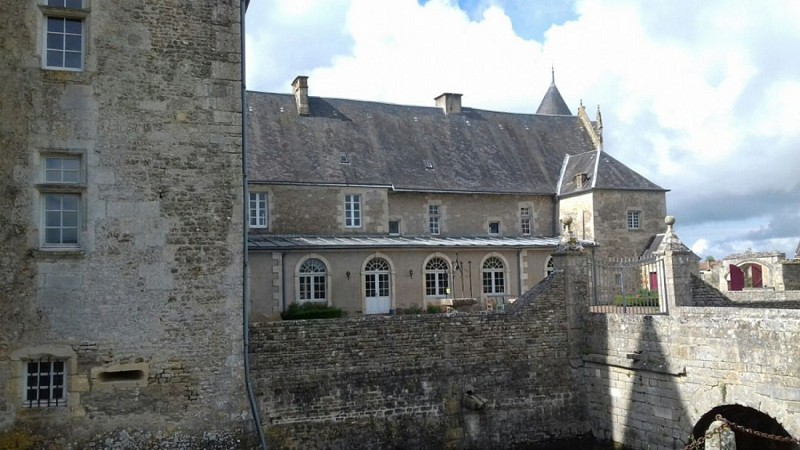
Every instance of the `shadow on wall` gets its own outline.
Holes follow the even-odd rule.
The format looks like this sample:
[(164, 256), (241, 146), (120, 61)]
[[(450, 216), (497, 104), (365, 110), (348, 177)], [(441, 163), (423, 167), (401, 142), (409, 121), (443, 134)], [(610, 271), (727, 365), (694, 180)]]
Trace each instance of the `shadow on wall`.
[[(695, 440), (703, 436), (718, 414), (730, 422), (751, 430), (755, 430), (770, 435), (791, 439), (792, 437), (776, 419), (754, 408), (735, 404), (718, 406), (703, 415), (694, 427), (692, 433)], [(734, 428), (736, 443), (736, 449), (741, 450), (753, 449), (764, 450), (799, 450), (800, 446), (792, 442), (784, 442), (771, 438), (764, 437), (754, 433), (748, 433), (741, 429)]]
[(656, 329), (653, 316), (644, 316), (640, 322), (638, 346), (632, 357), (635, 369), (629, 389), (628, 412), (625, 427), (625, 444), (636, 443), (636, 448), (647, 448), (649, 443), (657, 441), (662, 445), (669, 445), (673, 448), (680, 448), (686, 444), (688, 431), (691, 425), (687, 419), (687, 413), (683, 407), (683, 402), (675, 380), (678, 375), (669, 365), (662, 343), (662, 338)]

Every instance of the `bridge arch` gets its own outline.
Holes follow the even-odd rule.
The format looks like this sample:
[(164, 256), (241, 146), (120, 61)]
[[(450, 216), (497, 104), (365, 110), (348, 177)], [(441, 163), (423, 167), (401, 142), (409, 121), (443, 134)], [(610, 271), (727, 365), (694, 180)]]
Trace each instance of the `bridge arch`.
[[(735, 404), (716, 406), (703, 415), (697, 422), (692, 431), (692, 435), (696, 440), (703, 436), (718, 414), (729, 421), (747, 428), (771, 435), (793, 438), (781, 424), (774, 418), (754, 408)], [(799, 445), (769, 439), (740, 431), (734, 429), (736, 440), (736, 448), (740, 450), (751, 449), (776, 450), (796, 450), (800, 449)]]

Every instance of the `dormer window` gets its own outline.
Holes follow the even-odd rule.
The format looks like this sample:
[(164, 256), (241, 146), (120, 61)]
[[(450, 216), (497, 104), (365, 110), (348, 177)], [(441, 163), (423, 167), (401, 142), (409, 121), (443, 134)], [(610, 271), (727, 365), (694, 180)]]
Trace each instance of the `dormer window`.
[(431, 170), (434, 168), (433, 164), (431, 160), (425, 159), (423, 162), (426, 170)]
[(578, 173), (575, 178), (576, 188), (581, 189), (584, 187), (588, 179), (588, 177), (586, 173)]
[(347, 155), (348, 154), (341, 154), (340, 157), (340, 163), (343, 164), (350, 164), (350, 161)]

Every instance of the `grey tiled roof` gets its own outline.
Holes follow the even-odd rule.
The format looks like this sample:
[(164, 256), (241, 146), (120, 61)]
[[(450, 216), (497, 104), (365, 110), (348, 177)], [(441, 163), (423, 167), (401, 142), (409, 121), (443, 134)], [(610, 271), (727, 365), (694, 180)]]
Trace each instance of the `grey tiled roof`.
[[(567, 155), (559, 185), (559, 195), (567, 195), (581, 192), (591, 189), (642, 190), (667, 191), (655, 184), (603, 151), (592, 151), (583, 154)], [(576, 186), (576, 174), (585, 173), (588, 177), (587, 181), (581, 189)]]
[[(251, 182), (288, 183), (308, 183), (393, 186), (396, 190), (502, 193), (555, 194), (564, 155), (579, 154), (595, 149), (591, 137), (577, 116), (518, 114), (463, 108), (461, 113), (447, 115), (438, 107), (405, 106), (361, 101), (309, 97), (310, 116), (298, 116), (293, 95), (248, 92), (248, 175)], [(343, 154), (347, 157), (347, 163), (341, 163)], [(425, 168), (426, 159), (433, 168)]]
[[(369, 249), (378, 248), (466, 248), (556, 248), (559, 242), (559, 237), (446, 237), (424, 236), (349, 236), (345, 237), (331, 236), (294, 236), (272, 235), (250, 235), (248, 243), (249, 250), (268, 250), (281, 249), (288, 250), (311, 249), (365, 248)], [(587, 246), (595, 245), (593, 241), (581, 241), (582, 245)]]
[(537, 114), (556, 115), (572, 115), (571, 111), (554, 83), (552, 83), (543, 98), (536, 112)]

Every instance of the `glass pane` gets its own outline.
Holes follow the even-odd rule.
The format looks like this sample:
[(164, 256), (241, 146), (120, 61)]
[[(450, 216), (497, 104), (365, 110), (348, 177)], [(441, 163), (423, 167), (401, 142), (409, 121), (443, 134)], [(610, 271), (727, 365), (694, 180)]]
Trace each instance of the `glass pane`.
[(61, 237), (59, 228), (49, 228), (45, 230), (45, 243), (54, 244), (61, 243)]
[(77, 212), (64, 212), (62, 216), (63, 220), (63, 227), (77, 227), (78, 223), (78, 219)]
[(48, 50), (47, 52), (46, 65), (52, 67), (63, 67), (63, 52), (59, 51)]
[(64, 1), (66, 0), (48, 0), (47, 4), (48, 6), (57, 7), (64, 7)]
[(79, 172), (77, 171), (65, 171), (63, 174), (63, 182), (74, 183), (78, 183), (79, 181)]
[(66, 5), (64, 5), (68, 8), (74, 8), (78, 9), (82, 8), (82, 0), (66, 0)]
[(62, 159), (60, 158), (46, 158), (45, 163), (46, 170), (47, 169), (61, 169), (62, 165)]
[(65, 23), (65, 32), (72, 34), (78, 34), (78, 35), (82, 34), (82, 20), (78, 19), (64, 19)]
[(77, 171), (80, 169), (80, 161), (79, 159), (71, 158), (66, 158), (61, 160), (62, 166), (64, 170)]
[(68, 50), (80, 52), (82, 45), (82, 37), (79, 35), (65, 35), (65, 49)]
[(64, 33), (64, 18), (58, 18), (48, 17), (47, 26), (47, 32), (57, 32)]
[(55, 195), (51, 194), (45, 196), (45, 207), (47, 211), (60, 211), (61, 207), (61, 195)]
[(47, 33), (47, 49), (63, 49), (63, 45), (64, 43), (62, 34), (52, 33)]
[(58, 212), (46, 212), (45, 217), (45, 227), (59, 227), (61, 224), (61, 214)]
[(66, 52), (65, 57), (64, 67), (80, 69), (81, 67), (81, 53), (76, 53)]
[(63, 209), (66, 211), (77, 211), (78, 209), (79, 197), (76, 195), (63, 195)]
[(62, 243), (69, 244), (77, 244), (78, 241), (77, 236), (77, 228), (64, 228), (62, 238)]

